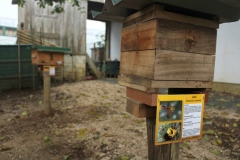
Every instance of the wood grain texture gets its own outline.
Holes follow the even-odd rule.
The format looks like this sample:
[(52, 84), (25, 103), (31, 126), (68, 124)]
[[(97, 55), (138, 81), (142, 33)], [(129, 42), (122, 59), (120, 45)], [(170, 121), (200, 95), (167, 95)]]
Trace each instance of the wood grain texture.
[(194, 17), (184, 15), (171, 12), (164, 11), (162, 6), (156, 7), (157, 5), (155, 6), (149, 6), (149, 7), (145, 9), (135, 13), (136, 14), (131, 15), (124, 20), (123, 28), (125, 28), (138, 23), (152, 19), (161, 19), (170, 20), (183, 23), (195, 25), (204, 27), (216, 29), (219, 28), (219, 22), (205, 19)]
[(91, 59), (87, 53), (86, 56), (86, 60), (88, 64), (98, 79), (102, 78), (101, 77), (101, 73), (98, 69), (95, 64)]
[(123, 29), (122, 32), (121, 51), (139, 51), (143, 50), (152, 49), (156, 48), (155, 44), (157, 28), (156, 29), (157, 23), (157, 21), (153, 20), (151, 21), (146, 22), (148, 23), (142, 23), (126, 28)]
[(152, 20), (146, 21), (133, 25), (122, 30), (122, 41), (121, 50), (122, 52), (131, 51), (138, 51), (154, 49), (176, 51), (202, 54), (215, 55), (216, 47), (216, 35), (217, 33), (215, 29), (204, 27), (188, 24), (168, 20), (160, 19), (154, 19)]
[(44, 111), (47, 116), (48, 116), (52, 115), (51, 100), (50, 93), (51, 95), (51, 77), (49, 76), (45, 76), (43, 77), (44, 79)]
[(135, 89), (149, 93), (159, 93), (159, 89), (157, 88), (150, 88), (139, 85), (129, 83), (122, 81), (118, 81), (118, 83), (119, 85)]
[(155, 106), (156, 108), (157, 104), (157, 98), (158, 94), (152, 94), (145, 92), (134, 89), (127, 87), (126, 92), (126, 96), (132, 99), (133, 100), (143, 103), (149, 106)]
[[(53, 52), (55, 53), (50, 52), (36, 51), (36, 50), (32, 52), (32, 64), (39, 65), (43, 65), (47, 66), (51, 65), (56, 66), (63, 66), (64, 64), (64, 58), (63, 53)], [(57, 63), (60, 61), (61, 61), (61, 63)]]
[(154, 79), (155, 80), (186, 80), (193, 81), (191, 80), (204, 81), (213, 81), (214, 72), (215, 60), (215, 56), (209, 55), (194, 54), (183, 52), (170, 51), (162, 50), (157, 50), (155, 62)]
[(126, 111), (132, 115), (138, 118), (145, 118), (156, 117), (156, 107), (151, 107), (137, 101), (133, 100), (129, 98), (127, 98), (127, 104)]
[[(65, 12), (61, 14), (56, 14), (52, 15), (51, 12), (54, 6), (46, 6), (46, 8), (41, 8), (37, 5), (37, 1), (31, 0), (27, 0), (23, 8), (21, 7), (18, 8), (18, 24), (24, 23), (23, 29), (36, 33), (34, 32), (49, 33), (42, 36), (43, 40), (44, 40), (62, 47), (66, 47), (71, 49), (73, 55), (82, 55), (86, 54), (86, 24), (87, 14), (81, 12), (87, 12), (87, 4), (88, 2), (84, 0), (80, 0), (79, 2), (82, 9), (80, 10), (76, 7), (72, 7), (71, 2), (67, 1), (66, 3), (62, 4)], [(85, 70), (85, 66), (78, 67), (78, 62), (73, 60), (73, 64), (65, 63), (64, 68), (64, 79), (70, 79), (69, 75), (74, 75), (70, 78), (80, 80), (85, 76), (84, 73), (80, 76), (78, 70)], [(67, 71), (69, 67), (72, 67), (72, 65), (76, 68), (73, 72)], [(25, 43), (29, 42), (22, 38), (22, 42)]]
[(179, 51), (184, 52), (199, 53), (204, 54), (215, 55), (216, 49), (216, 39), (217, 31), (214, 29), (199, 26), (188, 24), (181, 23), (168, 20), (157, 19), (157, 23), (156, 44), (156, 49), (166, 50)]
[[(213, 83), (210, 81), (173, 81), (156, 81), (139, 77), (134, 77), (121, 75), (119, 76), (118, 77), (118, 82), (123, 86), (130, 87), (128, 86), (135, 85), (140, 86), (148, 88), (210, 88), (211, 90)], [(125, 85), (126, 84), (128, 85)]]
[(128, 52), (122, 52), (121, 54), (120, 73), (120, 74), (132, 76), (140, 76), (146, 78), (153, 79), (154, 77), (154, 70), (155, 54), (155, 50), (145, 50), (147, 51), (142, 51), (134, 52), (136, 51)]
[(155, 54), (155, 50), (148, 50), (142, 51), (122, 52), (121, 57), (120, 70), (120, 74), (125, 76), (138, 77), (159, 81), (159, 80), (164, 81), (174, 81), (178, 80), (183, 81), (181, 80), (192, 81), (211, 81), (213, 80), (215, 61), (215, 56), (209, 55), (194, 54), (185, 52), (181, 52), (162, 50), (156, 50), (156, 57)]
[(178, 143), (172, 144), (167, 144), (163, 145), (155, 146), (155, 133), (156, 119), (155, 117), (153, 118), (146, 118), (147, 131), (148, 149), (148, 159), (151, 160), (179, 160), (179, 145)]
[(135, 20), (137, 18), (143, 16), (141, 15), (145, 15), (145, 14), (155, 10), (164, 10), (164, 6), (156, 4), (152, 4), (154, 5), (151, 5), (133, 14), (129, 16), (124, 19), (124, 23), (129, 22), (127, 21)]

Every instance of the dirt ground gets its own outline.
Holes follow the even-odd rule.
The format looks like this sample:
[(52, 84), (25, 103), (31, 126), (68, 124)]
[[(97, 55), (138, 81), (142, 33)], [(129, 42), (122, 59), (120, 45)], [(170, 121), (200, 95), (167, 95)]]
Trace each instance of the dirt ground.
[[(116, 79), (106, 81), (84, 81), (73, 83), (67, 83), (60, 85), (51, 87), (51, 103), (54, 110), (54, 115), (50, 117), (45, 116), (43, 112), (43, 89), (34, 90), (30, 89), (9, 91), (0, 92), (0, 160), (16, 160), (20, 159), (29, 160), (131, 160), (147, 160), (147, 154), (146, 123), (145, 119), (139, 119), (132, 116), (125, 111), (126, 105), (125, 87), (120, 86), (116, 83)], [(186, 159), (213, 160), (240, 160), (240, 96), (225, 93), (211, 92), (209, 102), (205, 107), (203, 133), (203, 139), (181, 143), (180, 160)]]

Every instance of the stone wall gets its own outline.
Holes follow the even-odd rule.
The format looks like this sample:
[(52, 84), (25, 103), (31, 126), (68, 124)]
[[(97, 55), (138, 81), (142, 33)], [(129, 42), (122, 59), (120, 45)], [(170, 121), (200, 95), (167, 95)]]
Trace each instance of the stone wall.
[(64, 80), (70, 81), (69, 80), (73, 81), (78, 80), (83, 80), (85, 79), (86, 71), (86, 56), (84, 55), (65, 55), (64, 58), (64, 73), (63, 71), (64, 76)]

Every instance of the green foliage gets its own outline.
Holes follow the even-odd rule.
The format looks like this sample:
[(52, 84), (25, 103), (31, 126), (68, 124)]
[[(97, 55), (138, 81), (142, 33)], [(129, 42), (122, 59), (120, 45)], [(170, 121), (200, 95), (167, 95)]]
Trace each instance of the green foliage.
[[(83, 7), (81, 7), (79, 1), (80, 0), (34, 0), (38, 3), (36, 4), (41, 8), (46, 8), (46, 6), (50, 6), (54, 8), (53, 9), (51, 12), (53, 14), (58, 13), (56, 14), (62, 13), (64, 12), (64, 8), (63, 8), (62, 4), (66, 3), (67, 1), (71, 1), (70, 2), (73, 8), (74, 7), (78, 7), (78, 10), (81, 10), (85, 8)], [(18, 5), (22, 7), (25, 5), (26, 1), (27, 0), (16, 0), (18, 1)], [(83, 10), (81, 13), (85, 13)]]
[(96, 42), (99, 47), (104, 47), (105, 45), (105, 34), (98, 35), (97, 33), (96, 38), (101, 40)]

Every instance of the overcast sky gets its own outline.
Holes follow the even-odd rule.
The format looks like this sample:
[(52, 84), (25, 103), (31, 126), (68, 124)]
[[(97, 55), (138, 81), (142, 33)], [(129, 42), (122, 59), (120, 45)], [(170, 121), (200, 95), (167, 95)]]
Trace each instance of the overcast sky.
[(0, 18), (4, 18), (13, 19), (17, 20), (18, 16), (17, 11), (18, 13), (18, 10), (17, 5), (12, 5), (12, 0), (0, 0)]

